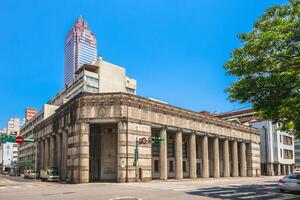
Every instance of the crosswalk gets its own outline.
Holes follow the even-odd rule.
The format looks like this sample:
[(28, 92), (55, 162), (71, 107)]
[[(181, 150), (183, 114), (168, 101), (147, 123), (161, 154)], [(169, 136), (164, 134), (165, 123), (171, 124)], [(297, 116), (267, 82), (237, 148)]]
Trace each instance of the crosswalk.
[(201, 187), (193, 185), (174, 184), (170, 183), (133, 183), (128, 185), (136, 187), (148, 188), (149, 189), (170, 190), (174, 192), (184, 192), (190, 194), (215, 198), (224, 199), (233, 199), (248, 200), (252, 199), (275, 200), (286, 200), (299, 199), (300, 195), (288, 194), (282, 194), (277, 190), (277, 186), (273, 184), (268, 184), (259, 186), (250, 186), (246, 187), (239, 184), (230, 184), (223, 187)]
[(34, 188), (41, 187), (40, 185), (38, 186), (39, 185), (25, 184), (20, 184), (16, 185), (0, 185), (0, 191), (11, 190), (16, 190), (25, 189)]

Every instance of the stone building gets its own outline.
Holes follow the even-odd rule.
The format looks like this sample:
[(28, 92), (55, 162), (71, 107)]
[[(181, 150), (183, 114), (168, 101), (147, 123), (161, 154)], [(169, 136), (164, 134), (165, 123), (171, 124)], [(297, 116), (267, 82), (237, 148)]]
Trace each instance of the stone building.
[(279, 175), (286, 175), (293, 172), (295, 163), (294, 148), (294, 136), (284, 131), (280, 131), (279, 125), (269, 120), (264, 120), (259, 118), (257, 113), (251, 109), (243, 109), (239, 110), (217, 114), (214, 115), (214, 117), (218, 117), (229, 121), (237, 123), (254, 127), (258, 129), (260, 136), (260, 152), (261, 170), (261, 174), (270, 176)]
[[(37, 125), (33, 131), (38, 142), (39, 156), (39, 168), (44, 169), (48, 167), (58, 167), (62, 180), (67, 179), (74, 183), (80, 183), (100, 181), (113, 181), (117, 182), (146, 181), (154, 179), (164, 180), (174, 178), (178, 179), (203, 177), (201, 178), (215, 177), (260, 176), (260, 137), (257, 129), (216, 118), (210, 117), (198, 112), (194, 112), (157, 101), (126, 93), (109, 93), (95, 94), (82, 92), (58, 108), (54, 114)], [(165, 138), (164, 142), (141, 144), (138, 148), (138, 163), (134, 166), (134, 160), (136, 140), (144, 137), (149, 138), (153, 136), (159, 136)]]

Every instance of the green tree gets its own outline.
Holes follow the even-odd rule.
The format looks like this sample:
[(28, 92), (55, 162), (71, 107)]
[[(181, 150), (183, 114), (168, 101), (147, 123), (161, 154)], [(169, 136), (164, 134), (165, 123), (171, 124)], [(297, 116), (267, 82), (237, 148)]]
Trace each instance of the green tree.
[(231, 53), (231, 57), (224, 66), (228, 75), (232, 75), (236, 77), (236, 81), (230, 85), (226, 91), (229, 92), (229, 101), (237, 101), (241, 103), (250, 103), (261, 118), (271, 120), (280, 124), (282, 129), (300, 137), (300, 0), (290, 0), (287, 4), (279, 6), (274, 6), (266, 10), (264, 14), (255, 23), (252, 31), (238, 36), (242, 43), (241, 47), (236, 49)]

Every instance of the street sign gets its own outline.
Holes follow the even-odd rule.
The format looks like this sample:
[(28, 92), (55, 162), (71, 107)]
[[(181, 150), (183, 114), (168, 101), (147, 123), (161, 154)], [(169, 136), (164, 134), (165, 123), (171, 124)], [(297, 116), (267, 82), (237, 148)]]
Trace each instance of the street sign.
[(24, 142), (27, 143), (35, 143), (35, 140), (31, 138), (24, 138)]
[(151, 139), (154, 143), (161, 142), (165, 140), (165, 138), (157, 136), (152, 137)]
[(23, 144), (24, 142), (24, 137), (22, 136), (17, 136), (16, 139), (15, 139), (17, 144)]
[(138, 144), (147, 144), (148, 143), (148, 139), (145, 137), (144, 137), (140, 139), (139, 140)]

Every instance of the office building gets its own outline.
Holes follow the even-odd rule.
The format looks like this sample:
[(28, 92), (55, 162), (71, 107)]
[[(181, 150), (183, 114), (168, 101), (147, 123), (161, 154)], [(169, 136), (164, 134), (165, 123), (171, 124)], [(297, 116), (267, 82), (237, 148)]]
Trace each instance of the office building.
[(32, 108), (26, 108), (25, 111), (25, 122), (29, 120), (37, 113), (36, 109)]
[(71, 81), (75, 79), (75, 74), (76, 70), (80, 68), (84, 64), (95, 62), (97, 58), (97, 48), (96, 37), (88, 27), (86, 21), (83, 20), (82, 17), (79, 17), (72, 28), (68, 33), (65, 40), (65, 58), (64, 75), (64, 79), (65, 85), (68, 85)]

